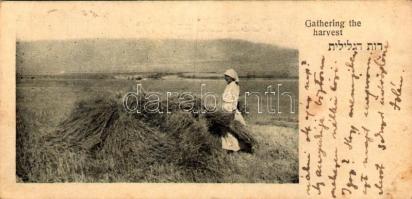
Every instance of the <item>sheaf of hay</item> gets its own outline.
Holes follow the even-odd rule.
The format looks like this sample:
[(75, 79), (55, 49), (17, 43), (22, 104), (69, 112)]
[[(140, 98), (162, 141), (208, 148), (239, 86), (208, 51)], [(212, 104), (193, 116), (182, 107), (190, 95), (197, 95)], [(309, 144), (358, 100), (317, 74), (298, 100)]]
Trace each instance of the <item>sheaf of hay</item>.
[[(222, 182), (223, 178), (234, 166), (228, 163), (221, 147), (220, 137), (228, 132), (236, 136), (246, 146), (246, 151), (252, 152), (257, 144), (246, 128), (238, 122), (233, 120), (233, 114), (219, 112), (203, 114), (199, 114), (201, 106), (198, 98), (193, 99), (195, 112), (186, 112), (184, 107), (179, 106), (178, 98), (170, 99), (166, 107), (165, 101), (161, 103), (161, 111), (168, 109), (169, 113), (129, 113), (125, 111), (121, 98), (97, 97), (93, 99), (78, 102), (69, 117), (60, 124), (56, 132), (52, 136), (48, 136), (42, 141), (36, 141), (37, 150), (32, 150), (38, 158), (35, 162), (28, 162), (22, 157), (18, 174), (23, 180), (34, 179), (41, 181), (51, 181), (48, 179), (58, 179), (58, 181), (94, 181), (99, 178), (103, 181), (168, 182)], [(18, 141), (17, 146), (27, 144), (31, 141), (24, 138)], [(109, 173), (115, 173), (124, 179), (113, 179)], [(21, 127), (21, 133), (25, 132), (27, 127)], [(47, 175), (42, 174), (46, 171)]]

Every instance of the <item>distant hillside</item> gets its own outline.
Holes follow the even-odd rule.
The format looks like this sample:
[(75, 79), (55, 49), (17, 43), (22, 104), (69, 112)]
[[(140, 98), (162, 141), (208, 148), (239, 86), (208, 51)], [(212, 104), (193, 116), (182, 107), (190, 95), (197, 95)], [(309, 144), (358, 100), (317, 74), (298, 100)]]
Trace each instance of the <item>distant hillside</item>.
[(298, 50), (282, 48), (272, 45), (252, 42), (241, 40), (224, 39), (214, 40), (180, 40), (174, 39), (160, 40), (138, 39), (85, 39), (83, 40), (49, 41), (16, 41), (16, 64), (17, 72), (23, 74), (55, 74), (64, 72), (77, 73), (92, 73), (101, 72), (105, 73), (120, 72), (220, 72), (230, 67), (235, 68), (241, 75), (250, 74), (255, 75), (266, 74), (286, 74), (290, 76), (297, 76), (298, 70)]

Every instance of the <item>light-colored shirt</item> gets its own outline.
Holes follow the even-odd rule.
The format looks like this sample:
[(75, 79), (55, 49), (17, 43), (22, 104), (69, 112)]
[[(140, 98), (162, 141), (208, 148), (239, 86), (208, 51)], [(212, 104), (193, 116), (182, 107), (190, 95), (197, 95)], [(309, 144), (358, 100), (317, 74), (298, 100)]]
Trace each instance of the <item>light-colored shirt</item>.
[(222, 97), (223, 99), (222, 108), (224, 111), (231, 112), (237, 109), (237, 106), (240, 92), (239, 87), (236, 83), (236, 82), (233, 81), (227, 85), (223, 93)]

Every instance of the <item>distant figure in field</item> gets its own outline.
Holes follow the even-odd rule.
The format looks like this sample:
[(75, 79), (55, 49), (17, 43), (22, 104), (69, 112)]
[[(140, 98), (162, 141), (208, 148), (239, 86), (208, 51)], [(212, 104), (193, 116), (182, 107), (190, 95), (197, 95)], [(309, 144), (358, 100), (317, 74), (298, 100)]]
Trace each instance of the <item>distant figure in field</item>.
[[(241, 124), (246, 125), (245, 121), (240, 112), (237, 108), (240, 90), (239, 85), (239, 78), (236, 71), (232, 69), (228, 69), (224, 74), (224, 79), (226, 80), (227, 84), (222, 96), (223, 100), (222, 107), (223, 111), (231, 113), (234, 113), (234, 120), (239, 121)], [(234, 135), (228, 132), (227, 132), (225, 136), (222, 136), (222, 148), (229, 151), (238, 151), (242, 149), (242, 145)]]

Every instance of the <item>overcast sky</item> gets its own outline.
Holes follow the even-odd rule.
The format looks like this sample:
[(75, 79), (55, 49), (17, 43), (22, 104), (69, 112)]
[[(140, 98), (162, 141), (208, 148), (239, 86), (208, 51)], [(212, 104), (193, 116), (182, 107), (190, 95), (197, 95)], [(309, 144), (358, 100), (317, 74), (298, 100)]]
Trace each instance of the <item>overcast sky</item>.
[(200, 39), (230, 38), (243, 39), (250, 41), (274, 44), (285, 47), (296, 48), (297, 36), (295, 27), (303, 25), (295, 23), (299, 20), (292, 20), (293, 13), (273, 6), (269, 6), (264, 2), (248, 3), (247, 10), (244, 3), (233, 3), (229, 4), (208, 2), (208, 3), (151, 2), (138, 3), (134, 2), (126, 2), (115, 4), (94, 3), (82, 4), (76, 2), (69, 4), (61, 2), (55, 3), (44, 3), (40, 4), (35, 2), (27, 6), (21, 6), (17, 15), (17, 39), (22, 40), (72, 39), (89, 38), (167, 38)]

